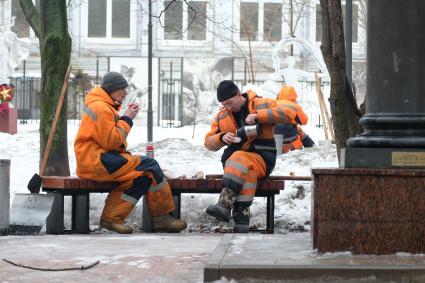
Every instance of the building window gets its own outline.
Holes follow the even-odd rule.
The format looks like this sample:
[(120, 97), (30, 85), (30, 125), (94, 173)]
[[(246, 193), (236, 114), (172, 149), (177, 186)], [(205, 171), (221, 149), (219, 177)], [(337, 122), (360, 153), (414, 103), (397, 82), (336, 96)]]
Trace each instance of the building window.
[(281, 40), (282, 28), (282, 4), (278, 3), (265, 3), (264, 8), (263, 41), (277, 41)]
[[(11, 31), (15, 32), (16, 33), (18, 37), (30, 37), (30, 26), (26, 19), (26, 18), (20, 6), (19, 1), (20, 0), (12, 0), (11, 5), (11, 16), (16, 18), (13, 26), (11, 27)], [(35, 5), (37, 10), (39, 11), (39, 4), (40, 0), (35, 0)]]
[(114, 0), (112, 3), (112, 37), (117, 38), (130, 38), (130, 0)]
[(130, 38), (130, 0), (89, 0), (88, 5), (88, 38)]
[(169, 40), (182, 40), (186, 39), (191, 40), (206, 40), (207, 1), (164, 1), (164, 9), (166, 9), (164, 13), (164, 39)]
[(164, 39), (179, 40), (183, 39), (183, 11), (182, 7), (184, 2), (178, 1), (165, 1), (164, 3), (165, 9), (166, 7), (164, 18)]
[(242, 2), (240, 6), (240, 41), (267, 41), (271, 42), (280, 40), (282, 32), (282, 2), (270, 3), (265, 3), (262, 1), (257, 2)]
[(206, 40), (206, 9), (207, 7), (206, 2), (200, 1), (190, 1), (188, 4), (188, 17), (189, 21), (188, 34), (188, 40)]
[(253, 41), (257, 40), (258, 30), (259, 7), (258, 3), (241, 3), (240, 10), (240, 41)]
[[(352, 8), (352, 42), (354, 43), (358, 42), (358, 28), (359, 24), (358, 13), (358, 5), (353, 3)], [(321, 42), (322, 40), (322, 16), (321, 7), (320, 5), (316, 5), (316, 41)], [(342, 5), (342, 9), (344, 25), (344, 30), (345, 28), (345, 5)]]

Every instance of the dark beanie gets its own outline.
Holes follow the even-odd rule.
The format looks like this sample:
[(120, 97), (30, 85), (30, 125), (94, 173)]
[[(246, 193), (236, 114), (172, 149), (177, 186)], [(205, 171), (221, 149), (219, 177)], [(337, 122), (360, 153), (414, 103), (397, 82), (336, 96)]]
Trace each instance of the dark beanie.
[(225, 80), (221, 82), (220, 82), (217, 88), (217, 98), (219, 102), (220, 102), (224, 101), (233, 97), (239, 92), (239, 88), (237, 87), (233, 81), (229, 80)]
[(113, 91), (120, 89), (124, 89), (128, 87), (129, 85), (126, 79), (120, 73), (116, 72), (110, 72), (106, 74), (105, 74), (102, 80), (101, 84), (101, 88), (110, 95)]

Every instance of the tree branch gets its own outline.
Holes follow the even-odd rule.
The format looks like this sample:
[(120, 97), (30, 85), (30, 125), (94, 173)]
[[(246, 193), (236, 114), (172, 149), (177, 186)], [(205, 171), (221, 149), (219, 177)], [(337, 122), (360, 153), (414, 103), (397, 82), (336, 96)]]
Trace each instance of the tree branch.
[(41, 39), (42, 34), (41, 27), (41, 21), (40, 16), (33, 3), (32, 0), (19, 0), (21, 8), (28, 22), (38, 38)]

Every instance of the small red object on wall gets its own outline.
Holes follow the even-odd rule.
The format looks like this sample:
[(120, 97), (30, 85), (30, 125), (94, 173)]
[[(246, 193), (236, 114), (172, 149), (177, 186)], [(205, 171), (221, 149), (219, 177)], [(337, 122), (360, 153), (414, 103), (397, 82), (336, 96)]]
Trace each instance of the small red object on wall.
[(13, 97), (14, 93), (14, 85), (1, 84), (0, 87), (0, 132), (3, 132), (11, 134), (17, 134), (17, 109), (10, 104), (9, 104)]

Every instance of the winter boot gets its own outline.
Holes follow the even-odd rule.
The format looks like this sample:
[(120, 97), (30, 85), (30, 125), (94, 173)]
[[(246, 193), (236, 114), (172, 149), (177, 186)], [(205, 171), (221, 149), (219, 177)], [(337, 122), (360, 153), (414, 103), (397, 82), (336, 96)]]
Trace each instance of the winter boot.
[(234, 233), (248, 233), (249, 231), (250, 210), (249, 207), (235, 207), (233, 210), (234, 229)]
[(152, 217), (152, 231), (156, 232), (160, 232), (177, 233), (183, 230), (187, 227), (187, 223), (186, 222), (179, 219), (174, 218), (168, 214), (164, 214), (166, 215), (163, 215)]
[(208, 206), (207, 210), (206, 208), (206, 213), (220, 221), (227, 222), (227, 224), (230, 220), (231, 210), (236, 199), (236, 193), (232, 190), (228, 188), (224, 187), (222, 190), (217, 204)]
[(124, 221), (132, 210), (134, 208), (134, 204), (126, 201), (122, 199), (123, 193), (120, 191), (111, 191), (105, 201), (105, 206), (102, 213), (100, 221), (100, 227), (119, 233), (124, 234), (129, 234), (133, 232), (132, 228), (124, 223)]
[(131, 234), (133, 231), (133, 229), (129, 226), (125, 224), (113, 223), (114, 222), (102, 221), (101, 219), (100, 223), (100, 227), (104, 228), (108, 230), (116, 232), (122, 234)]

